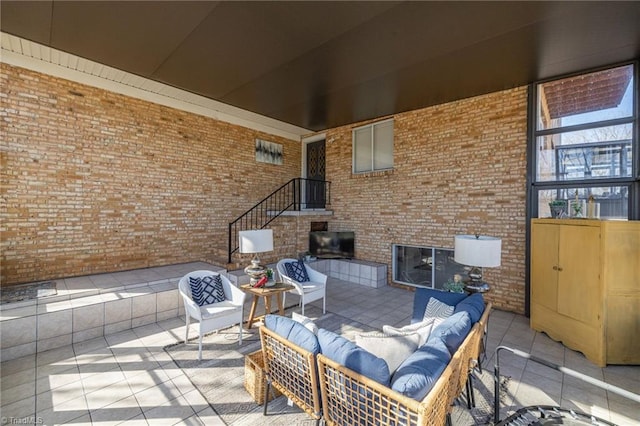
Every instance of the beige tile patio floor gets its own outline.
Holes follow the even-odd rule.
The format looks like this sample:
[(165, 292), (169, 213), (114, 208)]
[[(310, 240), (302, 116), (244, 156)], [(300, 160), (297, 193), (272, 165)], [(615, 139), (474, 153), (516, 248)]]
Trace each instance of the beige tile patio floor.
[[(184, 323), (182, 317), (165, 320), (52, 350), (2, 362), (0, 405), (3, 424), (13, 422), (49, 424), (204, 424), (211, 425), (224, 424), (200, 393), (163, 349), (167, 345), (182, 341), (184, 334)], [(631, 401), (523, 359), (505, 354), (500, 357), (502, 374), (509, 377), (502, 418), (517, 408), (536, 404), (559, 405), (586, 412), (621, 425), (640, 425), (640, 404)], [(520, 315), (496, 310), (491, 314), (484, 373), (476, 379), (477, 398), (492, 392), (494, 350), (499, 344), (514, 347), (636, 393), (640, 393), (640, 366), (610, 366), (600, 369), (577, 353), (528, 328), (528, 319)], [(403, 325), (409, 322), (413, 292), (391, 287), (374, 289), (334, 279), (329, 279), (327, 308), (331, 311), (378, 328), (384, 324)], [(463, 415), (453, 416), (454, 424), (473, 424), (471, 417)]]

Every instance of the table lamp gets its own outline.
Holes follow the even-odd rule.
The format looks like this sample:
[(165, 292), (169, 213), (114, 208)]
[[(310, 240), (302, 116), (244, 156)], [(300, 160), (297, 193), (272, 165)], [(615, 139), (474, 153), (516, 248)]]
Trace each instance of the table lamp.
[(478, 292), (483, 293), (490, 290), (490, 286), (482, 280), (482, 268), (487, 267), (495, 267), (500, 266), (501, 256), (501, 238), (477, 235), (459, 235), (455, 236), (454, 252), (454, 258), (455, 262), (472, 267), (468, 273), (468, 278), (465, 282), (465, 290), (472, 292)]
[(261, 277), (265, 275), (266, 271), (266, 268), (260, 264), (258, 253), (273, 251), (273, 233), (271, 229), (263, 229), (259, 230), (255, 230), (239, 231), (239, 249), (240, 253), (253, 253), (254, 255), (251, 261), (251, 264), (244, 269), (244, 271), (250, 278), (250, 283), (253, 287)]

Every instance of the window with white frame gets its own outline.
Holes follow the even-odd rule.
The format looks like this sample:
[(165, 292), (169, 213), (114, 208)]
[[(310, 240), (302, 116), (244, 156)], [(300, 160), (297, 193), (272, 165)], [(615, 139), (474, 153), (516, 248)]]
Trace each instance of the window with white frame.
[(386, 120), (381, 122), (375, 123), (354, 129), (353, 132), (353, 173), (362, 173), (392, 169), (393, 167), (393, 141), (394, 135), (393, 128), (394, 124), (393, 120)]
[[(640, 194), (640, 174), (636, 157), (639, 151), (636, 126), (638, 122), (636, 69), (637, 63), (633, 63), (598, 71), (539, 83), (534, 86), (536, 103), (532, 138), (532, 217), (548, 217), (550, 213), (550, 202), (560, 200), (568, 206), (591, 202), (598, 203), (599, 217), (611, 219), (633, 219), (640, 216), (637, 199)], [(581, 213), (581, 207), (576, 209), (577, 214)]]

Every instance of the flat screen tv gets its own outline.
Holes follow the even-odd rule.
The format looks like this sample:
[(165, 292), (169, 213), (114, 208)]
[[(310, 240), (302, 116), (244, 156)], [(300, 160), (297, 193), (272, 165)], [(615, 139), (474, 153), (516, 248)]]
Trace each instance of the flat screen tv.
[(353, 231), (341, 231), (337, 232), (325, 231), (317, 231), (309, 233), (309, 251), (311, 255), (320, 258), (345, 258), (349, 259), (354, 258), (354, 244), (355, 236)]

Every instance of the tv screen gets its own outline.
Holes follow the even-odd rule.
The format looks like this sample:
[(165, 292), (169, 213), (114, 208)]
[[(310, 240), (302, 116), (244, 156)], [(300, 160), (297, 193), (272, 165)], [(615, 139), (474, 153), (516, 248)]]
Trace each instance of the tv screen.
[(346, 258), (350, 259), (354, 257), (354, 244), (355, 236), (353, 231), (341, 231), (337, 232), (323, 231), (309, 232), (309, 251), (311, 255), (321, 258)]

